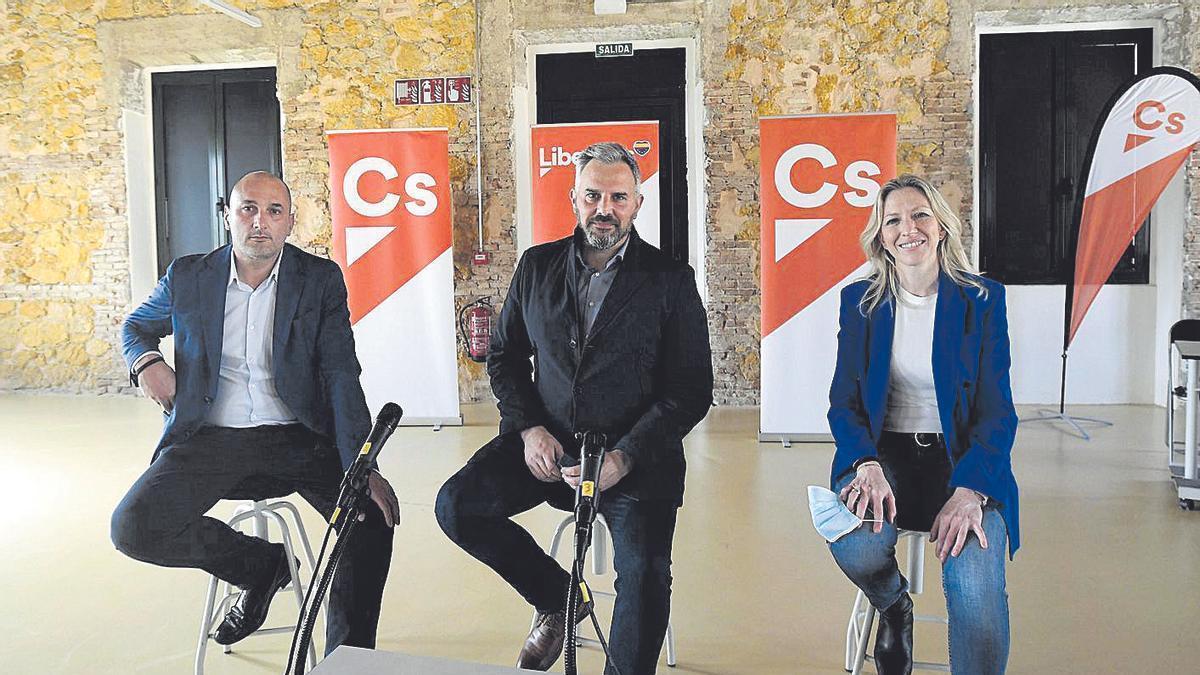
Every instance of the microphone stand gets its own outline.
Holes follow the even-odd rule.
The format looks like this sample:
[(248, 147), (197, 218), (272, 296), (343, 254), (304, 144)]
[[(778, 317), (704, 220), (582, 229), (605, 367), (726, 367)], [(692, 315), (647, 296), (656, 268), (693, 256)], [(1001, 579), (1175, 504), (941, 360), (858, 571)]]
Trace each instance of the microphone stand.
[[(337, 504), (328, 524), (305, 595), (302, 609), (295, 628), (287, 666), (283, 674), (303, 675), (315, 624), (322, 602), (358, 522), (358, 517), (369, 498), (366, 474), (357, 480), (344, 482), (338, 497)], [(336, 542), (317, 583), (317, 578), (330, 536), (338, 522), (343, 523)]]
[[(576, 658), (577, 648), (577, 628), (579, 610), (592, 607), (591, 591), (583, 577), (585, 557), (591, 542), (593, 524), (599, 508), (600, 494), (597, 483), (603, 463), (606, 440), (605, 435), (595, 432), (582, 432), (576, 438), (582, 438), (581, 458), (586, 464), (594, 455), (596, 464), (594, 477), (596, 482), (592, 482), (587, 475), (581, 473), (581, 482), (576, 491), (575, 530), (575, 553), (572, 565), (567, 595), (564, 649), (564, 675), (578, 675)], [(609, 648), (594, 611), (589, 614), (599, 642), (605, 655), (606, 665), (611, 663)]]
[[(369, 476), (382, 449), (403, 416), (403, 410), (395, 402), (388, 402), (381, 409), (370, 432), (364, 442), (360, 452), (343, 477), (334, 509), (329, 520), (295, 628), (285, 674), (301, 675), (304, 670), (314, 625), (322, 601), (358, 522), (359, 516), (369, 499)], [(318, 584), (317, 578), (333, 528), (341, 522), (339, 535)]]

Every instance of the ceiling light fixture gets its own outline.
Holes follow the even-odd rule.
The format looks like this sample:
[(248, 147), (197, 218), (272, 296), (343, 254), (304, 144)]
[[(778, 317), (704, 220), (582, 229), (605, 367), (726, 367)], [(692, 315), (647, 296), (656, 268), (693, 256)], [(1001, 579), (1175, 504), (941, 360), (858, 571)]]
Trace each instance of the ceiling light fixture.
[(246, 24), (254, 28), (260, 28), (264, 25), (260, 19), (246, 12), (239, 8), (233, 6), (223, 0), (198, 0), (201, 4), (221, 12)]

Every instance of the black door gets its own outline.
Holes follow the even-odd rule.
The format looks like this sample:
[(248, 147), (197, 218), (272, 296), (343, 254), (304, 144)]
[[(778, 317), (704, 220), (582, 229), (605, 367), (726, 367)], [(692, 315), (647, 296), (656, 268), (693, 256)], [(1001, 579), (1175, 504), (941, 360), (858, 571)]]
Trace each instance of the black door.
[(152, 75), (158, 262), (160, 276), (174, 257), (209, 251), (227, 242), (221, 214), (229, 189), (242, 176), (253, 170), (266, 170), (282, 176), (279, 109), (274, 68), (160, 73)]
[(685, 53), (684, 48), (636, 50), (633, 56), (597, 58), (591, 53), (549, 54), (538, 55), (535, 63), (537, 94), (537, 124), (624, 121), (659, 121), (660, 189), (660, 245), (665, 254), (678, 261), (688, 261), (688, 220), (685, 93), (686, 89)]
[[(1102, 31), (981, 35), (980, 66), (980, 138), (981, 160), (980, 206), (981, 268), (1001, 282), (1020, 284), (1066, 284), (1072, 272), (1075, 205), (1080, 175), (1094, 127), (1105, 104), (1122, 83), (1151, 67), (1151, 29)], [(1115, 269), (1108, 283), (1149, 283), (1149, 227), (1144, 225)]]

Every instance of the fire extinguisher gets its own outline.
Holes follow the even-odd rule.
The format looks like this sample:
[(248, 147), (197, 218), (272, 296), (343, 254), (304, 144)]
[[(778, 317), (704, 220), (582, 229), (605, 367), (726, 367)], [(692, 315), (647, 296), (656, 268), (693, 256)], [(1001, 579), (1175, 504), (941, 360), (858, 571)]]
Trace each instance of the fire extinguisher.
[(463, 307), (459, 314), (459, 324), (460, 332), (468, 357), (474, 361), (480, 363), (485, 362), (489, 351), (491, 334), (494, 312), (489, 298), (483, 297)]

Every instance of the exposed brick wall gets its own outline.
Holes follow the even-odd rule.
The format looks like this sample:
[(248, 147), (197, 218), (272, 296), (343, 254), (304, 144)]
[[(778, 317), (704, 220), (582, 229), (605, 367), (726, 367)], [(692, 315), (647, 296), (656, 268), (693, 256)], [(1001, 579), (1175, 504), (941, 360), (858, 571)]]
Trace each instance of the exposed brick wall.
[[(486, 295), (499, 307), (516, 260), (516, 180), (514, 122), (514, 87), (527, 86), (525, 47), (534, 44), (690, 36), (697, 40), (703, 114), (704, 242), (710, 321), (720, 403), (757, 404), (759, 380), (759, 304), (758, 117), (764, 115), (894, 109), (899, 117), (899, 168), (926, 174), (941, 186), (972, 232), (974, 30), (979, 25), (1029, 25), (1121, 19), (1158, 19), (1162, 26), (1163, 61), (1200, 71), (1200, 6), (1190, 1), (1143, 4), (1110, 1), (1031, 0), (1012, 10), (1008, 0), (694, 0), (630, 5), (626, 15), (597, 17), (586, 0), (534, 2), (483, 0), (482, 68), (476, 90), (482, 99), (483, 243), (492, 263), (478, 268), (469, 262), (478, 242), (474, 110), (467, 106), (393, 107), (391, 80), (423, 73), (474, 72), (474, 9), (471, 0), (379, 0), (350, 3), (313, 0), (248, 0), (242, 4), (267, 24), (256, 32), (190, 0), (0, 0), (0, 269), (0, 388), (114, 393), (123, 389), (124, 370), (114, 350), (120, 320), (129, 309), (129, 239), (121, 111), (144, 109), (144, 69), (154, 66), (263, 60), (277, 62), (286, 172), (297, 196), (298, 224), (292, 240), (311, 251), (327, 254), (329, 244), (327, 129), (442, 126), (450, 128), (454, 224), (456, 308)], [(1200, 317), (1200, 159), (1188, 164), (1189, 209), (1184, 242), (1184, 310)], [(465, 401), (490, 397), (483, 367), (460, 357), (460, 390)]]

